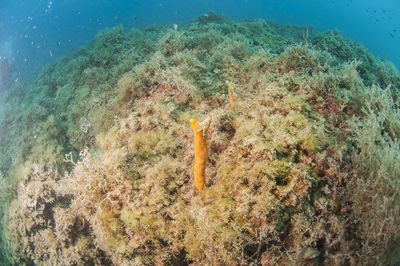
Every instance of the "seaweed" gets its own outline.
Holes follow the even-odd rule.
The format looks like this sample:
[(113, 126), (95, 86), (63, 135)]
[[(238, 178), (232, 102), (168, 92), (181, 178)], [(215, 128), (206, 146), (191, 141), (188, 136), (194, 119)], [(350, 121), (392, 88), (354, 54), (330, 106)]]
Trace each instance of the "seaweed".
[[(0, 108), (0, 215), (0, 261), (4, 264), (105, 264), (126, 265), (149, 264), (302, 264), (353, 265), (397, 262), (400, 214), (399, 151), (400, 125), (398, 100), (399, 76), (394, 66), (374, 55), (336, 31), (315, 34), (312, 27), (281, 25), (265, 20), (234, 21), (224, 16), (210, 12), (172, 30), (170, 25), (154, 25), (125, 32), (120, 26), (100, 32), (90, 44), (68, 57), (64, 57), (45, 68), (29, 88), (17, 83), (3, 96)], [(208, 131), (209, 149), (203, 193), (196, 190), (193, 175), (193, 135), (189, 119), (203, 120), (207, 117), (213, 117)], [(235, 105), (229, 105), (229, 86), (234, 91)]]

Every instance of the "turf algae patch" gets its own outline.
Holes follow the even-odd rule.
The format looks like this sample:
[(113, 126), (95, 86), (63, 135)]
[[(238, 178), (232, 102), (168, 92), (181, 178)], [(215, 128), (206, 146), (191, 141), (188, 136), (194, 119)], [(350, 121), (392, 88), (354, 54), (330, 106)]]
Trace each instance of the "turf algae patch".
[[(179, 27), (156, 25), (124, 32), (121, 26), (100, 32), (90, 45), (44, 69), (31, 88), (23, 88), (18, 84), (4, 96), (0, 114), (1, 151), (0, 162), (1, 262), (17, 264), (103, 264), (126, 265), (153, 264), (212, 264), (353, 265), (397, 262), (399, 212), (399, 145), (398, 72), (385, 61), (374, 62), (377, 67), (369, 68), (366, 62), (377, 58), (336, 31), (315, 35), (313, 29), (292, 25), (283, 26), (264, 20), (233, 21), (221, 15), (209, 13)], [(193, 134), (189, 119), (202, 121), (208, 117), (212, 120), (208, 133), (209, 143), (204, 192), (196, 191), (193, 173)], [(235, 97), (234, 106), (229, 105), (229, 85)]]

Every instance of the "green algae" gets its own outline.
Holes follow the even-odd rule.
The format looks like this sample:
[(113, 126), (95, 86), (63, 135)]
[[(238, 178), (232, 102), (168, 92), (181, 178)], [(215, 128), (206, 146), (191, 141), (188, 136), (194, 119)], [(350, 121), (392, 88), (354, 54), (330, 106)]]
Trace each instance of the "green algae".
[[(124, 32), (121, 26), (99, 32), (91, 44), (45, 68), (31, 87), (23, 89), (18, 83), (2, 99), (0, 122), (0, 174), (1, 198), (1, 262), (17, 264), (242, 264), (362, 264), (382, 261), (396, 249), (400, 216), (399, 114), (398, 103), (399, 75), (394, 67), (336, 31), (317, 34), (310, 28), (293, 25), (281, 25), (261, 19), (237, 22), (213, 12), (174, 29), (170, 26), (156, 25)], [(193, 136), (188, 121), (192, 118), (200, 120), (212, 116), (205, 194), (195, 191), (193, 180)], [(232, 82), (236, 106), (228, 105), (227, 82)], [(373, 199), (376, 204), (366, 205)]]

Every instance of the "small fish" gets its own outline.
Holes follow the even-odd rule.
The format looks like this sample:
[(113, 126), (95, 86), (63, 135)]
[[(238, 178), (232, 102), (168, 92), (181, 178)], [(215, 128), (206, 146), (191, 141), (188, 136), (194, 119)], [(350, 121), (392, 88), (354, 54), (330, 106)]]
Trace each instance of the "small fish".
[(390, 35), (393, 39), (394, 37), (393, 33), (390, 33)]

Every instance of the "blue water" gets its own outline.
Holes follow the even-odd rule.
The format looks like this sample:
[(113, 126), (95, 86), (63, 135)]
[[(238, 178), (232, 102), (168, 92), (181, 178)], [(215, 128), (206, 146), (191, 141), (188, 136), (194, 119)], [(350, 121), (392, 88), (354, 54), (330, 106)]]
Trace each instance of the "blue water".
[(0, 61), (5, 59), (17, 69), (21, 77), (32, 77), (46, 64), (87, 44), (96, 34), (101, 29), (121, 24), (126, 28), (160, 22), (178, 23), (191, 20), (210, 10), (224, 14), (229, 17), (242, 20), (248, 18), (265, 18), (284, 24), (288, 23), (306, 25), (314, 25), (318, 32), (330, 29), (338, 29), (352, 39), (361, 43), (371, 51), (393, 62), (400, 68), (400, 0), (328, 0), (324, 1), (310, 0), (162, 0), (134, 0), (128, 1), (94, 0), (90, 1), (76, 0), (1, 0), (0, 5)]

